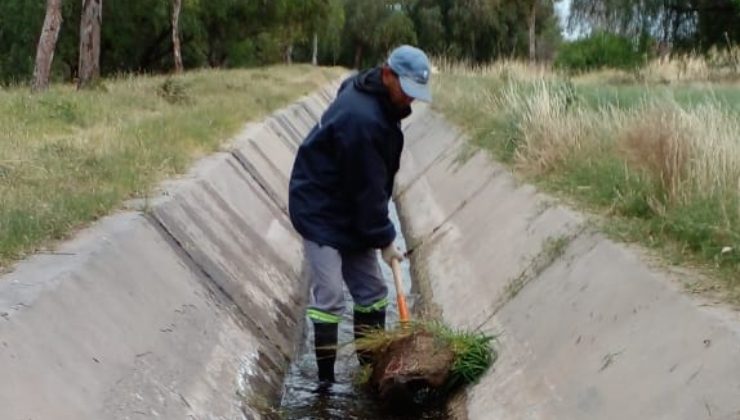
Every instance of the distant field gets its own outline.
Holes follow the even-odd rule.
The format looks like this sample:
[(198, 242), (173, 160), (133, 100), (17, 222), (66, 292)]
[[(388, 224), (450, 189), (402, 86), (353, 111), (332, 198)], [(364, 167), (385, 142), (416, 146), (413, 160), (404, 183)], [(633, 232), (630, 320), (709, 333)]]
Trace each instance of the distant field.
[(548, 191), (603, 217), (597, 218), (606, 232), (621, 240), (640, 243), (657, 251), (671, 264), (692, 266), (710, 278), (687, 285), (693, 289), (718, 291), (731, 302), (740, 303), (740, 86), (737, 82), (715, 83), (698, 80), (655, 83), (597, 74), (568, 77), (514, 63), (473, 70), (458, 66), (447, 66), (435, 81), (435, 107), (468, 130), (474, 144), (491, 152), (495, 158), (509, 164), (516, 173)]
[(0, 239), (0, 267), (69, 234), (73, 230), (113, 210), (128, 198), (145, 197), (158, 181), (185, 171), (195, 158), (214, 151), (247, 121), (257, 119), (338, 77), (345, 69), (297, 65), (269, 67), (251, 70), (214, 70), (190, 72), (178, 77), (154, 76), (124, 76), (103, 81), (97, 89), (78, 93), (70, 85), (53, 86), (47, 94), (31, 95), (27, 88), (0, 89)]
[(685, 107), (692, 107), (710, 102), (715, 102), (729, 109), (740, 112), (740, 85), (718, 85), (712, 84), (680, 86), (652, 85), (608, 85), (585, 83), (577, 83), (576, 91), (583, 102), (594, 109), (601, 107), (613, 105), (622, 108), (632, 108), (641, 104), (646, 100), (657, 100), (673, 101)]

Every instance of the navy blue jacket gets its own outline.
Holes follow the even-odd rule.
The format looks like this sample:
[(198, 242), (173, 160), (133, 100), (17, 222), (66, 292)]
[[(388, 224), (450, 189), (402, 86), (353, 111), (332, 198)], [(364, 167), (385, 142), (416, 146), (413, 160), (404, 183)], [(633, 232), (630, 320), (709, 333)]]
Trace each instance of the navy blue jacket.
[(388, 216), (388, 204), (392, 194), (394, 177), (398, 169), (404, 140), (399, 121), (410, 114), (410, 108), (399, 109), (391, 103), (387, 90), (382, 83), (380, 68), (374, 68), (349, 79), (341, 85), (336, 98), (300, 146), (294, 164), (289, 185), (289, 213), (294, 227), (304, 238), (321, 245), (327, 245), (342, 251), (354, 251), (387, 246), (394, 240), (396, 232)]

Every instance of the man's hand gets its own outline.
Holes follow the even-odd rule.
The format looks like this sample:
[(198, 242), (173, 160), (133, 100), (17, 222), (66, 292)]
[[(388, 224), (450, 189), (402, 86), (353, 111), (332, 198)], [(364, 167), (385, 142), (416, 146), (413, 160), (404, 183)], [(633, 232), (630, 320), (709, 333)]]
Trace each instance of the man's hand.
[(382, 258), (390, 267), (393, 259), (396, 259), (401, 262), (404, 258), (403, 254), (399, 248), (394, 245), (396, 244), (392, 243), (382, 249), (381, 252)]

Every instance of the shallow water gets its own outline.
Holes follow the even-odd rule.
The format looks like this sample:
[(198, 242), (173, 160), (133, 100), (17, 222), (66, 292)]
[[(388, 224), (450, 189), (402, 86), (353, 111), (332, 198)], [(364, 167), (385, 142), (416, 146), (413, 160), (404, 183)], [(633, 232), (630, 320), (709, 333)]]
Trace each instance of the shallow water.
[[(445, 412), (433, 411), (409, 417), (395, 417), (382, 410), (378, 401), (353, 384), (353, 379), (359, 367), (351, 343), (353, 339), (351, 303), (349, 305), (339, 329), (339, 351), (335, 369), (337, 382), (327, 389), (317, 389), (315, 358), (313, 351), (313, 335), (310, 323), (306, 318), (301, 348), (286, 377), (280, 411), (282, 418), (294, 420), (337, 419), (425, 419), (432, 420), (449, 418)], [(391, 270), (381, 261), (384, 275), (389, 289), (389, 299), (392, 303), (388, 308), (386, 325), (389, 329), (398, 323), (395, 301), (396, 297)], [(411, 282), (408, 261), (403, 261), (402, 266), (404, 277), (404, 291), (407, 297), (409, 307), (413, 313), (415, 297), (410, 294)], [(399, 235), (397, 243), (403, 249), (407, 248), (402, 236), (395, 207), (391, 204), (390, 213)], [(349, 293), (345, 290), (346, 302), (352, 302)]]

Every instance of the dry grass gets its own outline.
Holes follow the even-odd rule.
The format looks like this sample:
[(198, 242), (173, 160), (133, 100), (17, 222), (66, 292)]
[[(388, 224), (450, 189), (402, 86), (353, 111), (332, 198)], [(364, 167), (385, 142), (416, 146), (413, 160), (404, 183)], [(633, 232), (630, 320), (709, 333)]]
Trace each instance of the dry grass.
[(730, 49), (713, 49), (703, 56), (692, 54), (686, 54), (651, 60), (641, 68), (631, 72), (621, 70), (605, 69), (584, 74), (577, 77), (581, 82), (602, 83), (637, 83), (664, 84), (678, 84), (716, 82), (740, 82), (740, 46), (735, 46)]
[(673, 101), (661, 100), (646, 100), (639, 106), (627, 110), (609, 106), (594, 110), (576, 104), (576, 93), (566, 84), (537, 81), (527, 89), (518, 84), (508, 84), (494, 103), (495, 108), (517, 116), (516, 122), (519, 139), (515, 154), (516, 162), (523, 168), (541, 174), (556, 170), (575, 155), (586, 155), (612, 147), (623, 154), (631, 168), (658, 181), (661, 190), (680, 203), (687, 203), (697, 198), (738, 194), (740, 174), (740, 124), (737, 113), (729, 111), (718, 103), (710, 101), (695, 107), (687, 108)]
[(711, 102), (688, 110), (675, 103), (665, 103), (651, 104), (634, 111), (619, 134), (618, 141), (631, 158), (629, 162), (637, 169), (648, 172), (650, 177), (658, 181), (672, 203), (687, 204), (695, 200), (715, 197), (740, 196), (740, 124), (737, 114), (728, 111), (718, 104)]
[(555, 77), (551, 70), (549, 65), (545, 64), (532, 65), (528, 63), (518, 60), (501, 60), (489, 63), (477, 64), (456, 60), (452, 60), (445, 57), (433, 57), (434, 67), (440, 72), (444, 74), (454, 74), (462, 76), (482, 76), (499, 78), (503, 80), (522, 81), (533, 81), (545, 78), (551, 78)]
[[(689, 141), (686, 137), (687, 133), (676, 130), (672, 114), (653, 109), (653, 113), (645, 116), (620, 132), (617, 142), (629, 165), (639, 171), (646, 172), (660, 183), (659, 189), (666, 193), (668, 202), (675, 203), (686, 187), (689, 159)], [(653, 199), (652, 203), (655, 210), (655, 203)]]
[(546, 173), (555, 169), (564, 163), (578, 150), (596, 146), (583, 140), (595, 137), (599, 131), (612, 129), (603, 125), (603, 121), (615, 121), (612, 117), (604, 120), (588, 118), (584, 109), (573, 107), (574, 93), (568, 85), (554, 84), (544, 80), (534, 82), (523, 96), (522, 86), (517, 84), (509, 84), (503, 91), (496, 105), (499, 109), (505, 109), (510, 114), (519, 116), (517, 124), (518, 139), (514, 155), (515, 161), (520, 168), (530, 172)]
[(652, 60), (641, 72), (643, 79), (652, 82), (673, 83), (677, 82), (728, 81), (740, 81), (740, 47), (735, 46), (729, 49), (712, 49), (705, 56), (687, 55), (682, 55), (662, 60)]
[(31, 95), (25, 87), (0, 90), (0, 246), (0, 267), (54, 240), (63, 238), (76, 228), (109, 212), (127, 198), (146, 196), (158, 181), (186, 170), (193, 159), (216, 150), (220, 144), (234, 134), (246, 121), (256, 119), (339, 76), (344, 70), (306, 66), (278, 67), (249, 70), (215, 71), (195, 71), (173, 78), (165, 76), (144, 77), (124, 76), (104, 81), (96, 90), (77, 93), (71, 85), (56, 85), (44, 94)]

